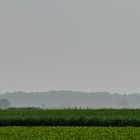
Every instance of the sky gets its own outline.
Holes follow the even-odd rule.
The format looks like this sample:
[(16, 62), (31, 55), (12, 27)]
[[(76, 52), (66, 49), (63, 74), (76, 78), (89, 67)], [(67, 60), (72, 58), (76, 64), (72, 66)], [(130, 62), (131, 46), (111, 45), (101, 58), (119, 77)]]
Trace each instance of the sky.
[(113, 93), (140, 93), (140, 0), (0, 0), (0, 93), (14, 91), (38, 91), (61, 90), (88, 91), (107, 91)]

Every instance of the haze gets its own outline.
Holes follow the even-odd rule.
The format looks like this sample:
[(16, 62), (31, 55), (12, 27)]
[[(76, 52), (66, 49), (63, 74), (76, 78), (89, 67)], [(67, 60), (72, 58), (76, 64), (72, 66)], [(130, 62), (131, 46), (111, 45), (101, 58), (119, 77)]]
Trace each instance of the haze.
[(92, 91), (103, 91), (125, 93), (140, 93), (140, 46), (140, 0), (0, 0), (0, 93), (11, 91), (37, 91), (60, 90)]

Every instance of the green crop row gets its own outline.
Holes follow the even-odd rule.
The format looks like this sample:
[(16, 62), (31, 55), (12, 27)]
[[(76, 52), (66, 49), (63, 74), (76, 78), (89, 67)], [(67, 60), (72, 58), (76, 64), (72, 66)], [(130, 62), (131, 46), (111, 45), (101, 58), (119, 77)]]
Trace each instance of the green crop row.
[(23, 127), (19, 126), (21, 127), (0, 127), (0, 140), (140, 140), (140, 127), (58, 127), (60, 126), (54, 127)]
[(113, 109), (100, 109), (96, 110), (92, 109), (67, 109), (59, 110), (35, 109), (29, 108), (31, 109), (21, 108), (19, 109), (12, 109), (0, 110), (0, 126), (140, 126), (140, 110), (138, 109), (117, 109), (119, 110)]
[(0, 109), (0, 116), (8, 116), (6, 115), (11, 116), (96, 116), (101, 117), (105, 115), (105, 116), (109, 115), (110, 117), (110, 115), (115, 116), (117, 115), (124, 116), (122, 115), (129, 116), (127, 115), (131, 116), (140, 115), (140, 109), (75, 109), (77, 108), (73, 109), (47, 109), (31, 108), (10, 108), (8, 109)]
[(140, 126), (140, 118), (139, 120), (136, 118), (132, 119), (128, 118), (116, 118), (118, 117), (111, 118), (103, 116), (105, 118), (88, 117), (77, 117), (79, 116), (71, 117), (55, 117), (50, 116), (52, 117), (45, 116), (47, 117), (24, 117), (26, 116), (20, 117), (17, 116), (13, 117), (8, 116), (6, 117), (0, 117), (0, 126)]

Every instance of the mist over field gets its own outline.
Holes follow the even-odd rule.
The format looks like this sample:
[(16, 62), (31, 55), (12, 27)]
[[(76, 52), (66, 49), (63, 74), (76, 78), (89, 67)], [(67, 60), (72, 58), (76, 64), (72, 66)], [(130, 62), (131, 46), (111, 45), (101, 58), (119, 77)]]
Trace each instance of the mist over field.
[(67, 139), (90, 140), (97, 139), (101, 140), (118, 139), (131, 139), (140, 140), (140, 61), (140, 0), (0, 0), (0, 140), (10, 139), (51, 139), (55, 140), (62, 139)]
[[(135, 94), (131, 95), (130, 93), (140, 93), (140, 62), (139, 64), (140, 56), (140, 38), (140, 13), (140, 1), (136, 0), (85, 0), (58, 0), (12, 0), (1, 0), (0, 3), (0, 93), (6, 93), (4, 94), (0, 94), (0, 106), (6, 104), (2, 107), (15, 107), (36, 107), (53, 108), (76, 107), (107, 108), (140, 108), (140, 94)], [(109, 91), (107, 92), (93, 92), (95, 91)], [(13, 91), (26, 91), (24, 92), (11, 92)], [(40, 91), (38, 92), (30, 92), (32, 91)]]
[(125, 95), (117, 94), (111, 94), (107, 92), (90, 92), (90, 93), (74, 91), (67, 91), (61, 90), (63, 91), (58, 91), (38, 92), (32, 92), (28, 93), (24, 92), (17, 92), (1, 94), (0, 97), (2, 99), (6, 99), (10, 102), (10, 106), (8, 107), (30, 107), (49, 108), (140, 108), (140, 95), (138, 94), (132, 94), (128, 95), (124, 94)]

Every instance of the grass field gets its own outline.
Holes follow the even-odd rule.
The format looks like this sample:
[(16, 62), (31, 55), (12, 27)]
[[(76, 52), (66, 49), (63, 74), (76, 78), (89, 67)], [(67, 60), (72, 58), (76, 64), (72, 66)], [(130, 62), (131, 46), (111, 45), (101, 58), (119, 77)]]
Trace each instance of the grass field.
[(24, 108), (21, 108), (17, 109), (10, 109), (0, 110), (0, 126), (140, 126), (140, 109), (97, 109), (99, 110), (91, 109), (58, 109), (60, 110), (52, 109), (42, 109)]
[(15, 126), (11, 127), (0, 127), (0, 140), (140, 140), (140, 128), (138, 127), (76, 127), (72, 126), (72, 127), (61, 126), (43, 127), (37, 126), (39, 127), (28, 127)]

